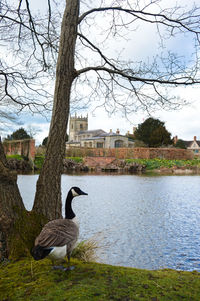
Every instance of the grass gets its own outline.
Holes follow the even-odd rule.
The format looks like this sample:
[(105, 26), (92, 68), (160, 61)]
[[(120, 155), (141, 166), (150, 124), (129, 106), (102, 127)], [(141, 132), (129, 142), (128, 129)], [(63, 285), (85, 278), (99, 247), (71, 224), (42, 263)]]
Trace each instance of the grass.
[(83, 162), (83, 158), (81, 157), (68, 157), (64, 158), (67, 159), (75, 161), (77, 163), (82, 163)]
[(45, 156), (43, 155), (38, 155), (36, 156), (35, 157), (34, 163), (35, 165), (38, 169), (41, 169), (44, 161)]
[(96, 250), (100, 248), (96, 240), (91, 238), (92, 239), (82, 241), (79, 243), (73, 251), (72, 256), (75, 258), (84, 262), (87, 262), (96, 261), (97, 257), (96, 252)]
[(141, 164), (146, 166), (146, 170), (151, 170), (160, 168), (164, 167), (165, 168), (171, 168), (175, 166), (178, 167), (185, 167), (189, 168), (193, 166), (199, 166), (200, 168), (200, 160), (196, 159), (190, 160), (173, 160), (161, 159), (155, 158), (157, 159), (126, 159), (126, 161), (128, 164), (135, 163)]
[(8, 155), (5, 157), (9, 160), (10, 159), (14, 159), (21, 160), (24, 158), (20, 155), (16, 154), (14, 155)]
[(76, 269), (69, 272), (65, 272), (57, 270), (52, 270), (50, 261), (46, 259), (36, 262), (29, 258), (26, 258), (20, 261), (6, 264), (1, 264), (0, 271), (0, 300), (16, 300), (59, 301), (63, 300), (72, 301), (82, 300), (85, 301), (89, 300), (93, 301), (114, 300), (126, 301), (131, 300), (150, 300), (154, 301), (159, 300), (171, 300), (175, 301), (184, 300), (190, 301), (195, 300), (200, 301), (200, 273), (194, 272), (186, 272), (170, 270), (164, 270), (152, 271), (121, 267), (117, 267), (103, 264), (93, 263), (84, 263), (74, 259), (72, 262)]

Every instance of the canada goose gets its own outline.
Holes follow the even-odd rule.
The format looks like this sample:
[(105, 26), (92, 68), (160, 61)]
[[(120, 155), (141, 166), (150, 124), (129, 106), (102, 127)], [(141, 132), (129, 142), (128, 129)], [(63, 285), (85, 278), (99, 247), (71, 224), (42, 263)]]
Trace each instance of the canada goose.
[(35, 260), (40, 260), (46, 257), (50, 258), (52, 260), (52, 264), (56, 259), (63, 259), (67, 254), (68, 262), (68, 268), (66, 269), (63, 267), (54, 267), (54, 269), (60, 269), (69, 270), (74, 268), (72, 266), (70, 269), (70, 257), (73, 249), (78, 238), (79, 232), (79, 225), (75, 217), (75, 213), (73, 212), (71, 204), (74, 197), (82, 195), (87, 195), (87, 193), (83, 192), (80, 188), (76, 187), (72, 187), (69, 191), (66, 199), (65, 208), (65, 219), (59, 219), (53, 220), (49, 222), (45, 225), (40, 233), (35, 240), (35, 247), (31, 250), (31, 254)]

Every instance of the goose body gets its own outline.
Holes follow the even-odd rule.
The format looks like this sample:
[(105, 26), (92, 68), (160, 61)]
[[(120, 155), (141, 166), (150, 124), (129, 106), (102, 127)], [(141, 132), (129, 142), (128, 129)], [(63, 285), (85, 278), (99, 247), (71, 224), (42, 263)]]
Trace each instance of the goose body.
[(65, 208), (65, 219), (59, 219), (53, 220), (49, 222), (44, 226), (42, 230), (38, 236), (35, 240), (35, 245), (31, 252), (31, 253), (35, 260), (40, 260), (46, 257), (50, 258), (52, 261), (59, 259), (63, 259), (67, 255), (68, 259), (68, 263), (70, 261), (70, 257), (73, 250), (77, 241), (79, 234), (79, 225), (76, 218), (71, 206), (72, 200), (75, 196), (84, 195), (88, 195), (77, 187), (72, 187), (69, 191), (66, 199)]

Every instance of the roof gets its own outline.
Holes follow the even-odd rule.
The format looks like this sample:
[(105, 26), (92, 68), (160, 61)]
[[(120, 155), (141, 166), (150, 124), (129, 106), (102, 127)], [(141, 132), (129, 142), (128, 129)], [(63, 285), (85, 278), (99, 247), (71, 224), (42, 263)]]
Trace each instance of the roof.
[(187, 148), (191, 146), (195, 141), (200, 148), (200, 140), (195, 140), (197, 141), (191, 140), (193, 141), (187, 141), (183, 140), (184, 143)]
[(92, 134), (93, 136), (100, 135), (106, 133), (106, 132), (101, 129), (96, 129), (98, 130), (92, 130), (80, 131), (79, 130), (78, 135), (87, 134)]
[(123, 135), (112, 132), (106, 133), (107, 132), (103, 133), (104, 134), (100, 135), (101, 137), (114, 136), (125, 136)]
[(66, 144), (80, 144), (80, 142), (75, 141), (71, 140), (69, 141), (67, 141)]
[(92, 137), (88, 137), (87, 139), (87, 137), (80, 140), (82, 141), (95, 140), (101, 139), (101, 140), (105, 138), (103, 137), (98, 136), (94, 136)]

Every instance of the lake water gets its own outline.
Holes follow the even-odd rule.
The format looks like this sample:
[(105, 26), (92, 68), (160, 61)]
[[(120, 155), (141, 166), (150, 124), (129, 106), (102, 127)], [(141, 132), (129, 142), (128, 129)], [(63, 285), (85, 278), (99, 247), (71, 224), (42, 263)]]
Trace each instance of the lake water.
[[(170, 268), (184, 270), (196, 270), (200, 271), (200, 176), (154, 176), (122, 175), (62, 175), (62, 195), (64, 204), (67, 193), (71, 186), (78, 186), (84, 191), (88, 193), (88, 196), (81, 196), (73, 200), (73, 207), (80, 224), (80, 240), (87, 239), (94, 237), (102, 247), (100, 248), (99, 261), (110, 264), (117, 265), (148, 269), (153, 269)], [(18, 175), (18, 181), (19, 187), (27, 209), (30, 210), (32, 207), (36, 183), (38, 175)]]

